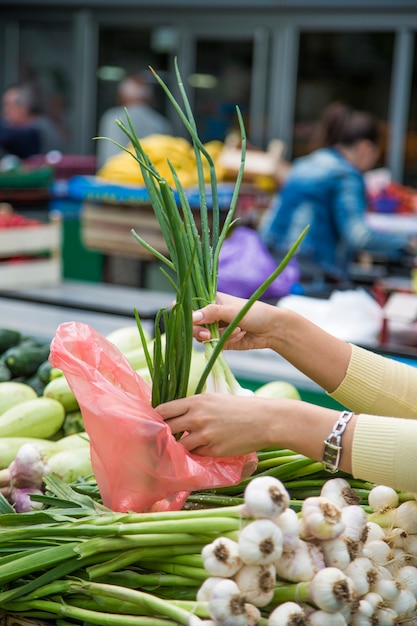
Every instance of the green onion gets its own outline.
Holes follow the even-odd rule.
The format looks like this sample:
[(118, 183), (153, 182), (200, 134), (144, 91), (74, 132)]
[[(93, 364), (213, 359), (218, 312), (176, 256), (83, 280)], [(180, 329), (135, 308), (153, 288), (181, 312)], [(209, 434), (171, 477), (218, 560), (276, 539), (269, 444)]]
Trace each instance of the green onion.
[[(241, 162), (230, 207), (221, 226), (217, 182), (214, 163), (199, 137), (195, 121), (176, 60), (175, 69), (182, 107), (177, 101), (163, 80), (152, 70), (153, 74), (177, 112), (190, 136), (194, 150), (197, 171), (200, 203), (199, 210), (201, 227), (199, 231), (185, 191), (174, 169), (170, 164), (180, 207), (170, 186), (158, 173), (144, 150), (126, 110), (127, 125), (120, 120), (116, 122), (129, 139), (134, 149), (134, 154), (127, 148), (119, 145), (136, 160), (141, 170), (146, 188), (168, 250), (168, 257), (162, 254), (151, 246), (133, 229), (132, 234), (140, 244), (174, 273), (174, 278), (162, 270), (175, 291), (176, 303), (169, 312), (165, 309), (158, 314), (155, 323), (155, 338), (153, 359), (149, 353), (141, 326), (141, 322), (136, 310), (135, 315), (144, 348), (152, 382), (152, 406), (187, 394), (192, 346), (192, 310), (214, 302), (216, 298), (219, 258), (221, 247), (235, 221), (234, 217), (244, 171), (246, 148), (246, 134), (240, 110), (236, 108), (242, 141)], [(294, 254), (305, 233), (306, 228), (284, 259), (266, 281), (260, 286), (221, 338), (218, 323), (210, 325), (213, 340), (204, 344), (207, 363), (200, 380), (196, 385), (195, 393), (201, 393), (204, 389), (237, 394), (243, 391), (233, 374), (222, 353), (224, 343), (247, 311), (282, 271)], [(208, 208), (206, 184), (204, 174), (204, 163), (207, 163), (210, 174), (211, 209)], [(162, 321), (165, 328), (166, 344), (163, 352), (160, 325)]]

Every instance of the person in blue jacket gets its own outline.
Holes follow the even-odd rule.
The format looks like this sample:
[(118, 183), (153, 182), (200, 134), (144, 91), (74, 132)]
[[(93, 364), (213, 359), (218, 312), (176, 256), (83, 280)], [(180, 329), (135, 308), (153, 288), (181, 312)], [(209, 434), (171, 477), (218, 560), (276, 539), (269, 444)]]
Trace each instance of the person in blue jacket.
[(282, 186), (259, 227), (260, 235), (269, 249), (277, 259), (281, 258), (308, 224), (309, 228), (297, 254), (304, 282), (323, 280), (329, 284), (339, 284), (349, 280), (349, 266), (359, 253), (365, 251), (381, 260), (401, 263), (405, 257), (409, 260), (414, 253), (415, 241), (410, 234), (377, 231), (370, 227), (366, 221), (367, 201), (364, 172), (376, 166), (380, 153), (380, 134), (378, 122), (371, 114), (353, 109), (341, 102), (335, 102), (325, 110), (321, 121), (318, 147), (309, 154), (294, 161)]

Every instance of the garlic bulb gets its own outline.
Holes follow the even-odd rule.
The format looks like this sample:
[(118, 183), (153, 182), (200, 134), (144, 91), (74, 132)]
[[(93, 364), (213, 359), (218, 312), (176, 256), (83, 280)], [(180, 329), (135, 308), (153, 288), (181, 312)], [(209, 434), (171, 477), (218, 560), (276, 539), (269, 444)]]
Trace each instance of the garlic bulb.
[[(374, 615), (376, 623), (380, 626), (395, 626), (400, 623), (398, 621), (398, 616), (396, 612), (392, 608), (386, 607), (382, 607), (377, 609)], [(406, 626), (413, 626), (411, 622), (407, 619)]]
[(210, 577), (203, 581), (197, 592), (196, 597), (197, 601), (201, 601), (204, 602), (209, 600), (211, 596), (212, 591), (215, 585), (224, 579), (221, 577), (210, 576)]
[(377, 593), (385, 601), (390, 601), (395, 599), (398, 595), (400, 590), (390, 571), (385, 567), (376, 565), (372, 571), (372, 576), (369, 576), (370, 591)]
[(297, 514), (292, 508), (288, 508), (273, 520), (282, 531), (283, 539), (282, 548), (284, 552), (292, 551), (298, 547), (300, 539), (300, 522)]
[(416, 598), (413, 592), (407, 589), (401, 589), (396, 597), (392, 600), (386, 602), (386, 606), (392, 609), (396, 612), (398, 616), (403, 617), (409, 615), (416, 616)]
[(376, 539), (385, 539), (386, 534), (383, 528), (377, 523), (372, 521), (368, 521), (367, 523), (366, 538), (366, 542), (372, 541)]
[(202, 550), (202, 556), (204, 567), (211, 576), (220, 577), (229, 577), (234, 575), (242, 565), (242, 560), (240, 556), (238, 543), (226, 537), (218, 537), (212, 542), (204, 546)]
[(349, 505), (358, 504), (359, 498), (356, 492), (351, 487), (349, 483), (346, 479), (338, 477), (339, 478), (328, 479), (321, 488), (320, 496), (327, 498), (329, 500), (339, 508), (341, 509)]
[(381, 485), (377, 485), (371, 489), (368, 495), (368, 503), (373, 511), (382, 513), (392, 508), (396, 508), (399, 503), (399, 498), (397, 492), (393, 488)]
[(240, 530), (237, 543), (240, 557), (243, 562), (247, 564), (264, 564), (274, 563), (282, 555), (282, 543), (283, 539), (281, 530), (271, 519), (255, 519)]
[(300, 539), (298, 547), (292, 551), (283, 553), (282, 555), (275, 563), (276, 572), (278, 577), (289, 582), (307, 582), (311, 580), (317, 572), (325, 567), (323, 556), (320, 546), (314, 544)]
[(338, 612), (329, 613), (329, 612), (322, 610), (316, 610), (309, 615), (309, 626), (346, 626), (347, 624), (346, 620), (342, 613)]
[(402, 503), (394, 510), (394, 514), (395, 526), (402, 528), (406, 532), (410, 534), (417, 534), (417, 500), (410, 500)]
[(238, 585), (230, 579), (223, 579), (214, 586), (208, 605), (210, 615), (215, 621), (218, 626), (246, 626), (247, 622), (247, 616), (245, 604), (246, 602), (244, 596), (239, 589)]
[(339, 611), (345, 606), (350, 607), (356, 602), (357, 596), (351, 579), (343, 572), (337, 568), (327, 567), (316, 574), (309, 584), (309, 593), (311, 600), (318, 608), (331, 613)]
[(366, 557), (359, 557), (351, 562), (344, 571), (347, 576), (351, 579), (358, 596), (363, 596), (369, 592), (370, 588), (369, 580), (376, 575), (374, 572), (374, 566), (371, 560)]
[(336, 538), (320, 542), (321, 549), (323, 553), (325, 565), (328, 567), (337, 567), (344, 571), (351, 561), (351, 559), (347, 543), (341, 536)]
[(277, 606), (270, 614), (268, 620), (268, 626), (309, 626), (310, 622), (302, 608), (296, 602), (289, 601)]
[(363, 554), (372, 560), (376, 564), (384, 566), (388, 563), (392, 561), (394, 555), (391, 548), (385, 541), (381, 540), (375, 540), (366, 543), (364, 547)]
[(275, 518), (288, 508), (290, 499), (289, 495), (284, 485), (277, 478), (270, 476), (258, 476), (251, 479), (244, 491), (244, 512), (248, 517), (261, 518)]
[(263, 607), (270, 603), (273, 599), (276, 577), (276, 571), (273, 564), (267, 565), (243, 565), (233, 578), (241, 591), (245, 596), (247, 602), (251, 603), (257, 607)]
[(407, 589), (413, 592), (417, 599), (417, 568), (413, 566), (404, 566), (395, 573), (394, 578), (398, 585), (403, 589)]
[(260, 622), (261, 618), (261, 613), (259, 609), (252, 604), (251, 604), (247, 602), (245, 604), (245, 610), (247, 619), (246, 626), (258, 626)]
[(333, 539), (340, 535), (345, 530), (345, 525), (342, 519), (342, 515), (341, 510), (329, 500), (321, 496), (313, 496), (304, 499), (302, 506), (301, 532), (305, 539), (314, 538), (322, 540)]
[(354, 541), (365, 542), (367, 537), (367, 515), (364, 509), (358, 505), (349, 505), (341, 509), (341, 518), (345, 526), (343, 533), (344, 537), (349, 538)]

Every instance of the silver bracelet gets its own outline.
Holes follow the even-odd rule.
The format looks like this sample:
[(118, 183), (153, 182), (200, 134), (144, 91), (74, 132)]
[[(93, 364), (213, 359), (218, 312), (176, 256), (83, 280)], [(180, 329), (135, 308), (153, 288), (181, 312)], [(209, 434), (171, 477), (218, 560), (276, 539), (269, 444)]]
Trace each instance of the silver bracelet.
[(325, 470), (331, 473), (337, 472), (339, 468), (340, 458), (342, 449), (341, 442), (342, 435), (344, 432), (348, 423), (355, 413), (344, 410), (340, 415), (334, 426), (332, 431), (328, 438), (324, 442), (324, 446), (322, 463)]

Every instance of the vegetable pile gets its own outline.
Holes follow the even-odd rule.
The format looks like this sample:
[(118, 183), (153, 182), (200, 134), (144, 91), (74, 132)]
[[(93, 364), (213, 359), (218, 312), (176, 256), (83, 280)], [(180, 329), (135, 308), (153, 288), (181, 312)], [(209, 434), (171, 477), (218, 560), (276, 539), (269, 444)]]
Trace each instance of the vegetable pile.
[(53, 620), (60, 626), (75, 624), (94, 624), (109, 626), (191, 624), (283, 626), (412, 624), (416, 614), (417, 577), (416, 520), (417, 501), (412, 500), (399, 504), (397, 495), (391, 489), (376, 487), (369, 495), (369, 507), (376, 506), (368, 515), (361, 506), (352, 503), (352, 494), (348, 482), (337, 477), (324, 483), (321, 496), (305, 498), (300, 514), (293, 511), (287, 489), (277, 478), (255, 477), (246, 488), (242, 504), (228, 507), (152, 513), (115, 513), (104, 507), (95, 499), (51, 475), (44, 478), (47, 490), (45, 495), (32, 496), (34, 501), (43, 505), (43, 509), (18, 515), (0, 500), (0, 612), (20, 617)]

